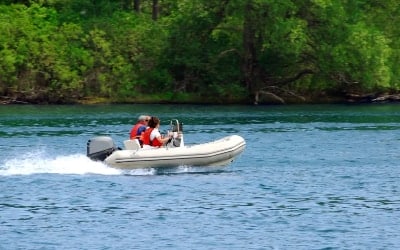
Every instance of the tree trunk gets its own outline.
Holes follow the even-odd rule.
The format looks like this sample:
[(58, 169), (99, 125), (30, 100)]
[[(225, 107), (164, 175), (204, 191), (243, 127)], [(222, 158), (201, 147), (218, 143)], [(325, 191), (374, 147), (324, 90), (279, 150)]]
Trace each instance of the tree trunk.
[(134, 0), (134, 11), (138, 13), (140, 13), (140, 7), (141, 3), (140, 0)]
[(152, 13), (152, 18), (155, 22), (158, 19), (159, 15), (159, 0), (153, 0)]
[(256, 71), (257, 64), (256, 39), (256, 23), (254, 15), (254, 11), (253, 0), (248, 0), (245, 6), (245, 12), (243, 28), (243, 48), (244, 52), (243, 59), (243, 63), (242, 68), (243, 66), (244, 81), (247, 89), (251, 92), (255, 91), (255, 86), (257, 76)]

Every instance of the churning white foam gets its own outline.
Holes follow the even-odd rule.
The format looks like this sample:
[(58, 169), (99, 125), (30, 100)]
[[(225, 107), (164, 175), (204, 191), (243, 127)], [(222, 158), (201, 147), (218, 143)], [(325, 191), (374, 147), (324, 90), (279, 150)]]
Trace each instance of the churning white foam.
[(200, 167), (182, 166), (174, 168), (166, 168), (156, 169), (150, 168), (127, 170), (123, 170), (110, 167), (101, 162), (96, 162), (89, 159), (86, 155), (80, 154), (50, 156), (43, 151), (29, 152), (15, 156), (9, 156), (0, 163), (0, 176), (24, 175), (41, 174), (70, 174), (83, 175), (88, 174), (111, 175), (148, 175), (169, 174), (192, 173), (210, 172), (219, 170), (219, 168), (207, 167)]
[(41, 152), (31, 152), (23, 155), (4, 160), (4, 162), (0, 164), (0, 176), (13, 175), (26, 175), (47, 173), (58, 174), (76, 174), (80, 175), (87, 174), (114, 175), (118, 175), (122, 174), (122, 171), (117, 169), (111, 168), (100, 162), (96, 162), (91, 160), (82, 154), (75, 154), (71, 155), (50, 157), (46, 156)]

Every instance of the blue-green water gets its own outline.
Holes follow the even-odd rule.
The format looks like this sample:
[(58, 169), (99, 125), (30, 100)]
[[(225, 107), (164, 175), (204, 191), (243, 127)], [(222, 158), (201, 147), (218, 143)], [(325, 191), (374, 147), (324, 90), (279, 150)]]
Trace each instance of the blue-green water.
[[(0, 106), (0, 249), (396, 249), (400, 243), (400, 111), (400, 105), (330, 106), (188, 106), (158, 105), (100, 105), (96, 106)], [(246, 138), (247, 146), (243, 154), (229, 166), (221, 170), (211, 170), (187, 166), (163, 171), (149, 170), (120, 171), (85, 158), (87, 139), (97, 135), (110, 135), (121, 146), (137, 116), (143, 112), (159, 116), (166, 131), (168, 119), (177, 118), (184, 123), (185, 144), (201, 143), (232, 134), (238, 134)]]

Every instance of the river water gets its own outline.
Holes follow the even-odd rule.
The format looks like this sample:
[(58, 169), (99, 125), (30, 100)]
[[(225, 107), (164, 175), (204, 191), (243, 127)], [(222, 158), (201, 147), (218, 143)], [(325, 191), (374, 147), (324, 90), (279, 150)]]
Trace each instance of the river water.
[[(400, 105), (375, 105), (241, 106), (149, 105), (38, 106), (0, 106), (0, 249), (396, 249), (400, 243), (400, 151)], [(246, 150), (238, 159), (224, 169), (185, 166), (165, 170), (143, 169), (128, 171), (117, 170), (86, 158), (86, 141), (95, 135), (110, 135), (120, 147), (137, 116), (143, 113), (159, 116), (164, 130), (170, 119), (176, 118), (184, 123), (185, 144), (201, 143), (237, 133), (246, 139)]]

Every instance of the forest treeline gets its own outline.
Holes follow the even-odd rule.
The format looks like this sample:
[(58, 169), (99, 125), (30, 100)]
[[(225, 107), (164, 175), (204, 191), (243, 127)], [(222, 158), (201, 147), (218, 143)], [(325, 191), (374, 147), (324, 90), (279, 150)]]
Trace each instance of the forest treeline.
[(228, 103), (302, 102), (351, 99), (360, 100), (372, 100), (383, 95), (397, 94), (400, 89), (400, 68), (398, 64), (400, 57), (400, 11), (397, 0), (234, 0), (67, 0), (0, 0), (0, 102), (67, 103), (86, 100), (106, 100), (116, 102), (173, 102)]

